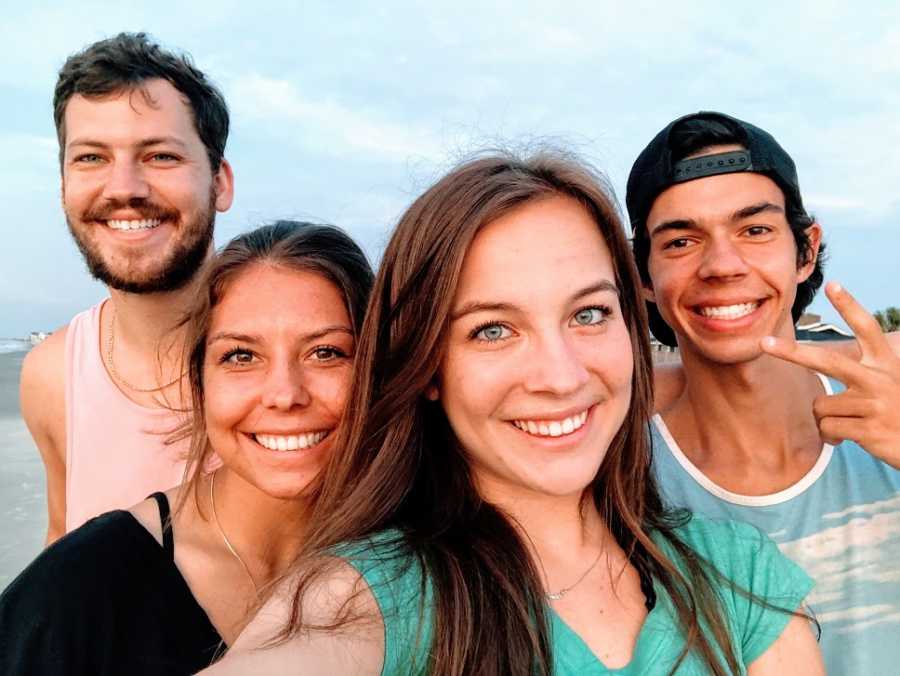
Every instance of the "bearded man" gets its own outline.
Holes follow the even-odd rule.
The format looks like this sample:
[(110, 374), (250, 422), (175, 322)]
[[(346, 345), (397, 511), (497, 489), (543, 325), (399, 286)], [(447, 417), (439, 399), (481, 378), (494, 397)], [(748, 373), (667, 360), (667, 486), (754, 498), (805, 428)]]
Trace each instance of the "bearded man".
[(63, 207), (70, 232), (83, 255), (90, 273), (107, 286), (110, 297), (80, 314), (31, 352), (24, 361), (21, 379), (21, 410), (46, 466), (49, 520), (47, 544), (98, 514), (137, 503), (151, 493), (178, 483), (183, 475), (186, 440), (173, 440), (180, 421), (176, 411), (187, 404), (180, 361), (183, 338), (176, 325), (194, 291), (192, 280), (212, 248), (215, 213), (229, 209), (233, 198), (233, 173), (224, 156), (230, 117), (222, 94), (187, 57), (164, 50), (142, 33), (121, 35), (95, 43), (69, 58), (61, 69), (54, 94), (54, 115), (59, 144)]

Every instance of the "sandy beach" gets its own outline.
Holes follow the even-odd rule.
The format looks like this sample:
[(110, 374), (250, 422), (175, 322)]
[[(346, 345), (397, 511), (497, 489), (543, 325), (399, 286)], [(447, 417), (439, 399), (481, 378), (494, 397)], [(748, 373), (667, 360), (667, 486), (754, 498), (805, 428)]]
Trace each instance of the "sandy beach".
[(0, 353), (0, 520), (2, 520), (4, 537), (0, 541), (0, 589), (5, 588), (12, 580), (41, 550), (46, 532), (46, 498), (43, 465), (20, 413), (18, 391), (19, 375), (26, 351)]

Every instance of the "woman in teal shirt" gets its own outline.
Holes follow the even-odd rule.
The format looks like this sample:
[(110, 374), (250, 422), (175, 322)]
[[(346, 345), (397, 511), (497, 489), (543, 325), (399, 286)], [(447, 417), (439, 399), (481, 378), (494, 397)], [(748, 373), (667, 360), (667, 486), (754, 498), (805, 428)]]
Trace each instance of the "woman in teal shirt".
[(525, 160), (495, 154), (459, 166), (418, 198), (400, 220), (382, 261), (357, 351), (356, 376), (333, 455), (319, 486), (305, 553), (227, 657), (209, 673), (655, 674), (726, 674), (823, 673), (818, 648), (806, 617), (795, 613), (812, 585), (808, 577), (753, 528), (665, 512), (650, 476), (647, 425), (652, 398), (651, 363), (640, 284), (611, 192), (585, 166), (556, 154), (542, 154)]

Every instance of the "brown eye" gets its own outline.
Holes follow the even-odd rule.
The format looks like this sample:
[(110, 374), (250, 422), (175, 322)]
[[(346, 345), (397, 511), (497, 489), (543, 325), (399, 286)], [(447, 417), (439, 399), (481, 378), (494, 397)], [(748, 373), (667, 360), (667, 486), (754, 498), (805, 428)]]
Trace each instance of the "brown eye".
[(220, 358), (219, 363), (227, 363), (231, 365), (246, 365), (252, 363), (254, 359), (254, 354), (248, 350), (242, 349), (234, 349), (228, 351)]

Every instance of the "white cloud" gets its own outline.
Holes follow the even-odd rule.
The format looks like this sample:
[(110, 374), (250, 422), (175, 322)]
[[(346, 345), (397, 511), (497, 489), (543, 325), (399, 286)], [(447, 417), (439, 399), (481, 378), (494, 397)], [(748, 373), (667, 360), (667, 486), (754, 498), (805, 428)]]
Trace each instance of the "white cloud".
[(442, 146), (431, 130), (419, 128), (396, 121), (380, 119), (374, 110), (365, 111), (350, 109), (333, 100), (311, 99), (304, 98), (293, 83), (288, 81), (254, 74), (237, 78), (229, 87), (229, 97), (237, 114), (253, 117), (259, 122), (291, 123), (280, 128), (284, 138), (340, 154), (359, 151), (400, 159), (415, 157), (439, 158), (442, 153)]

